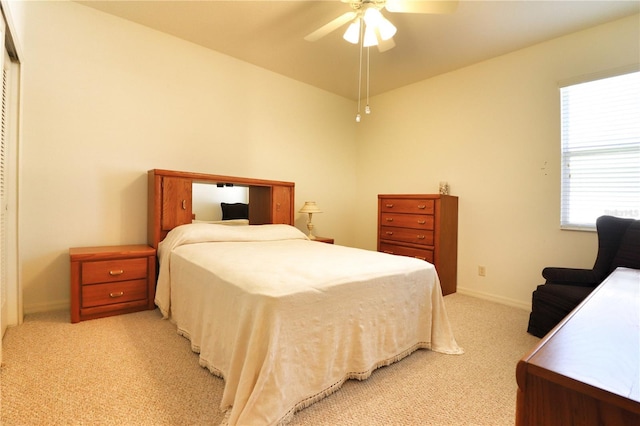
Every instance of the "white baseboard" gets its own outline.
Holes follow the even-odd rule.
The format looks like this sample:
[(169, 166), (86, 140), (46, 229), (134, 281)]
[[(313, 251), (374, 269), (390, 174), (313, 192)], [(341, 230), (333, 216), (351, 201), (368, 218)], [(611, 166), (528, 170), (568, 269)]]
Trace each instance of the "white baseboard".
[(60, 301), (55, 301), (43, 303), (39, 303), (26, 305), (26, 303), (23, 308), (25, 315), (30, 314), (44, 312), (63, 310), (70, 310), (70, 302), (67, 300), (58, 300)]
[(491, 294), (468, 289), (462, 287), (458, 287), (456, 291), (462, 294), (471, 296), (495, 302), (529, 311), (532, 309), (530, 303), (524, 303), (520, 301), (504, 297)]

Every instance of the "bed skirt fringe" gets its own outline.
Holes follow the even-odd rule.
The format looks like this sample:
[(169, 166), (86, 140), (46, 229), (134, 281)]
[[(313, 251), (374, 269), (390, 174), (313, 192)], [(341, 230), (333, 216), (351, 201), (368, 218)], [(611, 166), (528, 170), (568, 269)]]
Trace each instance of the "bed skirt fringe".
[(351, 379), (360, 380), (365, 380), (370, 377), (375, 370), (382, 367), (388, 366), (403, 359), (419, 349), (431, 349), (431, 344), (427, 342), (420, 342), (396, 355), (383, 360), (379, 361), (367, 370), (359, 372), (349, 372), (340, 380), (314, 395), (306, 398), (299, 402), (276, 423), (280, 426), (283, 426), (291, 422), (295, 413), (304, 409), (323, 399), (339, 390), (346, 381)]
[[(300, 401), (275, 423), (279, 426), (284, 426), (291, 422), (295, 413), (304, 409), (323, 399), (339, 390), (346, 381), (353, 379), (362, 381), (370, 377), (375, 370), (382, 367), (388, 366), (405, 358), (420, 349), (424, 349), (431, 350), (431, 343), (427, 342), (420, 342), (396, 355), (377, 362), (367, 370), (359, 372), (349, 372), (342, 378), (321, 391)], [(211, 364), (206, 360), (200, 357), (199, 362), (200, 366), (209, 370), (214, 375), (224, 380), (224, 376), (222, 372)], [(200, 348), (192, 343), (189, 333), (184, 330), (178, 329), (177, 333), (190, 341), (192, 351), (196, 353), (200, 353)], [(219, 426), (228, 426), (228, 420), (232, 407), (228, 407), (224, 410), (225, 415), (223, 420)]]

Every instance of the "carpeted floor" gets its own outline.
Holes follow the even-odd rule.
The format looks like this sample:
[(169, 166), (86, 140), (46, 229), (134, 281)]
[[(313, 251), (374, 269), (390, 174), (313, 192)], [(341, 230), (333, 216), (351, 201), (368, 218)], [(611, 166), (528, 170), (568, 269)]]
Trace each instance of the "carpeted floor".
[[(174, 326), (161, 318), (157, 310), (70, 324), (68, 311), (28, 315), (23, 325), (8, 330), (3, 341), (4, 365), (0, 371), (0, 424), (9, 425), (217, 425), (225, 418), (219, 408), (224, 382), (199, 366), (197, 354), (193, 353), (187, 340), (177, 335)], [(514, 425), (516, 387), (515, 368), (517, 361), (540, 340), (525, 333), (529, 312), (460, 294), (445, 296), (446, 307), (458, 342), (465, 350), (465, 355), (447, 355), (420, 350), (400, 362), (378, 370), (366, 381), (349, 381), (337, 392), (296, 414), (291, 425)]]

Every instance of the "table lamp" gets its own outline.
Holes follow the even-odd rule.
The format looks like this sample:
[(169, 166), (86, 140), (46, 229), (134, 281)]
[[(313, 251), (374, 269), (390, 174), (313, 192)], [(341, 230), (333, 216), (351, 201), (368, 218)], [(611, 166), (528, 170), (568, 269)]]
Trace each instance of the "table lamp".
[(322, 212), (318, 207), (314, 201), (307, 201), (299, 211), (299, 213), (307, 213), (308, 215), (307, 227), (309, 231), (308, 238), (312, 240), (317, 239), (313, 234), (312, 213), (320, 213)]

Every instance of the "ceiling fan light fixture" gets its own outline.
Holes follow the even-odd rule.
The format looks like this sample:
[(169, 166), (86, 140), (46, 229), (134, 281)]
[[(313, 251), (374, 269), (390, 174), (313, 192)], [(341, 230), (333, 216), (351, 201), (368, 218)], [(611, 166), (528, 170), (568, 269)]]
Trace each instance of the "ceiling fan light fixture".
[(375, 27), (374, 27), (367, 25), (365, 26), (364, 37), (364, 42), (363, 46), (366, 47), (375, 46), (379, 43), (376, 36)]
[(363, 19), (365, 23), (365, 47), (378, 45), (378, 38), (376, 34), (383, 40), (386, 41), (392, 38), (398, 30), (389, 20), (385, 18), (379, 10), (371, 6), (365, 10), (362, 20)]
[(369, 7), (365, 10), (363, 18), (367, 26), (378, 26), (381, 20), (385, 19), (380, 11), (374, 7)]
[(360, 19), (358, 18), (351, 23), (348, 27), (343, 36), (346, 41), (353, 44), (357, 44), (359, 42), (360, 32)]
[(379, 33), (381, 38), (386, 41), (392, 38), (396, 33), (397, 29), (390, 21), (385, 18), (383, 18), (380, 22), (378, 26)]
[[(370, 46), (377, 46), (379, 52), (384, 52), (394, 47), (395, 43), (393, 37), (398, 29), (381, 13), (382, 8), (388, 12), (413, 13), (452, 13), (456, 8), (459, 0), (340, 0), (344, 3), (349, 3), (352, 10), (341, 15), (304, 37), (307, 41), (315, 41), (334, 31), (348, 23), (350, 24), (343, 35), (345, 41), (359, 46), (359, 62), (357, 107), (356, 122), (360, 122), (362, 118), (360, 111), (362, 96), (362, 82), (366, 79), (366, 103), (364, 111), (365, 115), (371, 114), (371, 109), (369, 105), (370, 59)], [(366, 46), (366, 75), (363, 75), (363, 52)]]

